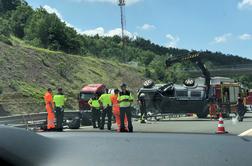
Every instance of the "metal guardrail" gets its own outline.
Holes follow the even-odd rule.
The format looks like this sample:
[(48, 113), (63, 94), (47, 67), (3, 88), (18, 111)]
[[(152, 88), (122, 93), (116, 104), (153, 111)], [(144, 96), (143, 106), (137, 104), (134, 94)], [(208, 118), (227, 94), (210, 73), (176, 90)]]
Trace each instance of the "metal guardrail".
[[(18, 115), (6, 116), (0, 117), (0, 125), (6, 125), (17, 126), (21, 125), (21, 126), (25, 125), (28, 126), (30, 124), (35, 124), (39, 121), (43, 122), (42, 121), (44, 120), (45, 121), (47, 117), (47, 113), (46, 112), (42, 112), (40, 113), (22, 114)], [(69, 111), (65, 111), (64, 114), (64, 118), (67, 119), (77, 117), (79, 117), (80, 113), (80, 112), (76, 110), (73, 110)]]

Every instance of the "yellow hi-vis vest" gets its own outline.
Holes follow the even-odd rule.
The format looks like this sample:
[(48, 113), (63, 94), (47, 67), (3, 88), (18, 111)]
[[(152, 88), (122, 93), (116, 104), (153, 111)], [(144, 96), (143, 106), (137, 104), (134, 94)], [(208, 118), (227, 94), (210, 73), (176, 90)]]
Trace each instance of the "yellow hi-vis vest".
[(99, 99), (99, 100), (102, 104), (104, 108), (109, 107), (107, 106), (112, 106), (112, 102), (110, 96), (111, 98), (111, 94), (102, 94)]
[(133, 101), (122, 101), (126, 99), (129, 100), (133, 100), (133, 97), (129, 91), (124, 92), (126, 93), (120, 92), (120, 93), (118, 97), (118, 99), (120, 107), (130, 107), (132, 102)]
[(64, 95), (58, 94), (53, 97), (54, 104), (55, 102), (55, 107), (63, 107), (65, 103), (66, 99)]
[(93, 108), (99, 109), (100, 107), (100, 105), (98, 99), (93, 99), (91, 98), (88, 102), (91, 106)]

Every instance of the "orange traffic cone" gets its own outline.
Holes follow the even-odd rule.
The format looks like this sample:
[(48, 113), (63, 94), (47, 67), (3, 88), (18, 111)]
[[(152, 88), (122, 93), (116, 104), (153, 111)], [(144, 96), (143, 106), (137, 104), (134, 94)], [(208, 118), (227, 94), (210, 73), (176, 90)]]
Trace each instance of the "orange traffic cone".
[(221, 112), (219, 115), (218, 127), (216, 133), (217, 134), (224, 134), (229, 132), (225, 131), (224, 122), (223, 117)]

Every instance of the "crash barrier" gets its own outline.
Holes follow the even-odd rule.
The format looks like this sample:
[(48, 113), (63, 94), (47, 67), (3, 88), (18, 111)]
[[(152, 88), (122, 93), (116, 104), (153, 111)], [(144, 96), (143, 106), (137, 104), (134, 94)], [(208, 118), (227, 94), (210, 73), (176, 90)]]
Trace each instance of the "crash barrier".
[[(11, 126), (28, 128), (29, 127), (39, 126), (45, 122), (47, 118), (47, 113), (45, 112), (41, 112), (39, 113), (21, 114), (17, 115), (7, 116), (0, 117), (0, 125), (7, 125)], [(76, 117), (80, 117), (80, 112), (76, 110), (66, 110), (68, 111), (64, 111), (64, 118), (65, 120), (69, 119), (73, 119)]]
[(189, 115), (185, 114), (177, 114), (173, 113), (159, 114), (155, 114), (147, 113), (147, 119), (152, 120), (159, 120), (163, 119), (170, 120), (173, 118), (187, 117)]

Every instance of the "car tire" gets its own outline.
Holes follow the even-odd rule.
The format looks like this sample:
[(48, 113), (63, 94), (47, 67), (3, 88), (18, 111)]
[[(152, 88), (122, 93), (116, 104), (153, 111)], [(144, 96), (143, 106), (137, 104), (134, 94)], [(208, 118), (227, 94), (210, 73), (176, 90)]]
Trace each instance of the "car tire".
[(80, 122), (81, 124), (79, 117), (77, 117), (73, 119), (68, 125), (69, 129), (79, 129), (80, 127)]
[(82, 113), (81, 118), (81, 125), (84, 126), (91, 126), (92, 124), (91, 119), (86, 113)]
[(153, 80), (147, 80), (143, 83), (143, 87), (146, 88), (152, 88), (155, 84)]

